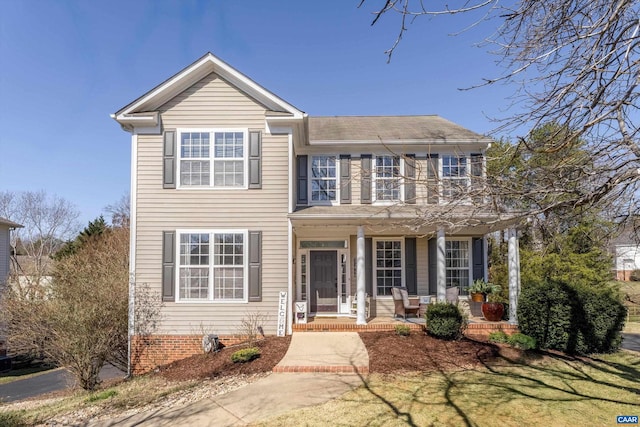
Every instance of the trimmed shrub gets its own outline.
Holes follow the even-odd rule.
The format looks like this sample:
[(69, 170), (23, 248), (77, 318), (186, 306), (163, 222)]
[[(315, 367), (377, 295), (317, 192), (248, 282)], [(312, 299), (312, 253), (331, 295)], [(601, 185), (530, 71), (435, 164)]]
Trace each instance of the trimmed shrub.
[(520, 330), (536, 340), (540, 348), (557, 350), (570, 354), (584, 354), (610, 352), (618, 350), (621, 340), (620, 333), (624, 325), (626, 310), (617, 291), (603, 284), (599, 287), (589, 286), (574, 286), (558, 281), (530, 283), (523, 286), (518, 305), (518, 319)]
[(242, 349), (235, 352), (231, 355), (231, 360), (235, 363), (245, 363), (255, 359), (260, 356), (260, 349), (256, 347), (251, 347), (249, 348)]
[(505, 332), (501, 331), (496, 331), (490, 333), (488, 338), (489, 342), (498, 343), (507, 343), (509, 337), (508, 336)]
[(429, 334), (437, 338), (450, 340), (459, 338), (466, 326), (466, 321), (462, 313), (456, 305), (445, 302), (438, 302), (429, 305), (425, 314), (426, 324), (426, 329)]
[(510, 336), (508, 336), (506, 342), (510, 345), (519, 349), (528, 350), (537, 348), (537, 344), (536, 339), (527, 335), (521, 333), (517, 333)]
[(635, 271), (634, 269), (630, 275), (630, 281), (640, 281), (640, 269), (636, 269)]
[(397, 335), (404, 336), (409, 336), (410, 334), (410, 327), (407, 325), (396, 325), (395, 327), (395, 331)]

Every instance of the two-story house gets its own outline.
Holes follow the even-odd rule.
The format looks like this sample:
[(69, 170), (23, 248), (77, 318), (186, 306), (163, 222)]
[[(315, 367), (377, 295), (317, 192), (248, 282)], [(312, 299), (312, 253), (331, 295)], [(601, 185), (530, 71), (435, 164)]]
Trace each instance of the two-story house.
[[(202, 333), (214, 333), (229, 341), (241, 332), (242, 319), (258, 314), (264, 317), (264, 334), (277, 334), (279, 304), (285, 296), (286, 323), (283, 332), (292, 333), (294, 302), (305, 302), (308, 316), (355, 316), (357, 324), (367, 324), (364, 299), (370, 300), (370, 316), (393, 316), (392, 287), (405, 286), (413, 296), (430, 295), (443, 301), (447, 287), (464, 287), (487, 274), (486, 234), (512, 225), (500, 215), (486, 208), (480, 191), (485, 162), (484, 153), (491, 140), (437, 116), (311, 117), (209, 53), (111, 116), (131, 135), (131, 305), (135, 305), (135, 284), (146, 284), (162, 293), (163, 303), (161, 327), (145, 345), (145, 364), (165, 362), (199, 352)], [(517, 289), (519, 280), (516, 233), (510, 229), (511, 321), (515, 321)]]

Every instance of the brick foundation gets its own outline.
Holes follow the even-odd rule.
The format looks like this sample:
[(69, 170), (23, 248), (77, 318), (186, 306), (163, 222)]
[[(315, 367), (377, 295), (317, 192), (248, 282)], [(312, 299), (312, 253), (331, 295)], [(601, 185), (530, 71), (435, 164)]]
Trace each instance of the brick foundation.
[[(140, 374), (148, 372), (159, 366), (163, 365), (198, 354), (202, 354), (202, 335), (153, 335), (148, 337), (138, 336), (132, 337), (131, 356), (132, 373), (136, 374)], [(236, 335), (229, 335), (227, 336), (219, 336), (219, 340), (223, 345), (227, 346), (239, 343), (245, 341), (244, 337)]]

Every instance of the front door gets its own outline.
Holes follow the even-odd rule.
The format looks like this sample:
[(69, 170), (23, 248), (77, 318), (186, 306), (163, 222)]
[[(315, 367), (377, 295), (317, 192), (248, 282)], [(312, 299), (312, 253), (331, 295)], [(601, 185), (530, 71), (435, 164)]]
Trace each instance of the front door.
[(310, 307), (310, 312), (330, 312), (337, 313), (338, 309), (337, 304), (337, 284), (338, 280), (337, 267), (337, 251), (310, 251), (310, 288), (311, 292)]

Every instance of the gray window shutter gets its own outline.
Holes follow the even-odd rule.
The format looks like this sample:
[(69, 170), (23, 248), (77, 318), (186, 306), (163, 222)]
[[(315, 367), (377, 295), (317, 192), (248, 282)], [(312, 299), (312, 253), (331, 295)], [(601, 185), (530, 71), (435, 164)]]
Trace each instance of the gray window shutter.
[(482, 238), (472, 238), (473, 272), (472, 280), (480, 279), (484, 279), (484, 273), (485, 269), (484, 262), (484, 246)]
[(410, 295), (417, 295), (417, 258), (416, 237), (410, 237), (405, 239), (405, 285)]
[(362, 154), (361, 157), (361, 204), (372, 204), (371, 179), (371, 165), (372, 159), (371, 155), (366, 155)]
[(428, 240), (428, 267), (429, 289), (429, 295), (437, 295), (437, 238), (432, 238)]
[(372, 289), (373, 285), (373, 268), (372, 261), (373, 253), (372, 242), (372, 238), (365, 238), (365, 291), (369, 296), (373, 295)]
[(415, 154), (407, 154), (405, 157), (405, 181), (404, 185), (405, 197), (405, 203), (410, 204), (416, 204), (416, 191), (415, 168)]
[(262, 243), (262, 231), (249, 231), (249, 293), (248, 298), (249, 302), (257, 302), (262, 301), (261, 264), (262, 253), (261, 249)]
[(253, 189), (261, 189), (261, 131), (249, 131), (249, 183), (248, 188)]
[(308, 157), (305, 155), (297, 157), (297, 205), (308, 205), (308, 165), (307, 167)]
[(175, 239), (175, 231), (163, 231), (162, 252), (162, 300), (166, 302), (174, 301), (176, 300), (175, 289), (175, 254), (176, 250)]
[(432, 204), (438, 204), (439, 200), (439, 163), (437, 154), (432, 154), (428, 156), (427, 163), (427, 203)]
[(351, 204), (351, 170), (350, 166), (351, 162), (351, 155), (340, 155), (340, 204)]
[(176, 189), (176, 134), (175, 130), (165, 130), (163, 137), (164, 142), (163, 149), (163, 188), (168, 189)]

